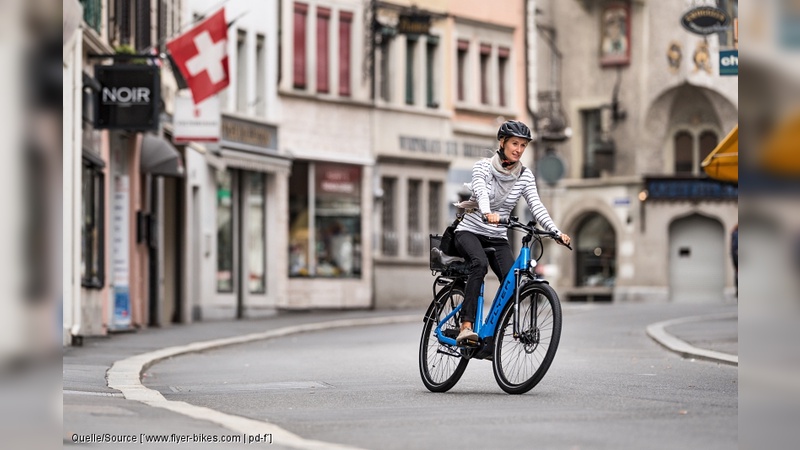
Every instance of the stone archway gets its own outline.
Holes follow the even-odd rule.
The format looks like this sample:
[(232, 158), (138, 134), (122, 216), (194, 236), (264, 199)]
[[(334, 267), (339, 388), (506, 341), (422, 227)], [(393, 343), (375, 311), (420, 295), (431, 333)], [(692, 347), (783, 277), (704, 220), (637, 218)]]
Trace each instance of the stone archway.
[(639, 147), (643, 153), (643, 157), (637, 159), (637, 173), (662, 174), (671, 174), (674, 166), (674, 157), (672, 149), (672, 143), (677, 132), (688, 130), (699, 137), (704, 131), (712, 130), (721, 138), (738, 123), (738, 110), (735, 104), (727, 97), (715, 90), (688, 83), (684, 83), (667, 89), (656, 97), (649, 106), (644, 118), (644, 125)]

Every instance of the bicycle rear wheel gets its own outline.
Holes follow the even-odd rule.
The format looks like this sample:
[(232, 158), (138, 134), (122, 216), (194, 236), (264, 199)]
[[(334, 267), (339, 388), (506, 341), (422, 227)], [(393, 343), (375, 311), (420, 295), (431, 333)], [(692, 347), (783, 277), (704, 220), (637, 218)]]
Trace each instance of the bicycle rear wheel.
[(527, 392), (537, 385), (546, 373), (554, 358), (560, 339), (562, 320), (560, 304), (557, 294), (548, 284), (537, 284), (524, 288), (520, 294), (519, 335), (514, 337), (514, 327), (515, 313), (514, 302), (510, 301), (505, 307), (501, 315), (499, 325), (496, 332), (493, 359), (493, 371), (498, 385), (508, 394), (521, 394)]
[[(436, 325), (464, 301), (464, 293), (459, 289), (453, 289), (438, 302), (431, 313), (430, 318), (426, 318), (420, 342), (419, 357), (419, 367), (422, 380), (427, 389), (433, 392), (446, 392), (456, 384), (463, 374), (468, 363), (468, 359), (462, 358), (458, 347), (440, 343), (436, 334)], [(453, 338), (457, 336), (459, 328), (459, 314), (457, 313), (441, 326), (442, 332)]]

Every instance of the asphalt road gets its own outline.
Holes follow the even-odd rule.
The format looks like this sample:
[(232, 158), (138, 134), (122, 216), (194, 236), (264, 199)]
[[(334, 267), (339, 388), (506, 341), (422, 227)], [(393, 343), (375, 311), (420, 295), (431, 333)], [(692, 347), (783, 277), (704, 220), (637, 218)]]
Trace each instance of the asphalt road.
[[(738, 368), (709, 362), (685, 360), (663, 349), (645, 335), (645, 325), (665, 318), (665, 312), (680, 318), (680, 307), (659, 305), (602, 305), (566, 309), (561, 345), (549, 373), (533, 391), (521, 396), (507, 396), (496, 384), (488, 361), (472, 361), (460, 382), (448, 393), (434, 394), (425, 390), (418, 373), (417, 354), (422, 322), (321, 331), (176, 357), (150, 367), (142, 380), (146, 386), (160, 391), (168, 400), (181, 401), (240, 416), (270, 422), (305, 438), (369, 449), (516, 448), (561, 449), (666, 449), (685, 448), (726, 449), (738, 447)], [(275, 444), (280, 445), (280, 436), (275, 435)]]

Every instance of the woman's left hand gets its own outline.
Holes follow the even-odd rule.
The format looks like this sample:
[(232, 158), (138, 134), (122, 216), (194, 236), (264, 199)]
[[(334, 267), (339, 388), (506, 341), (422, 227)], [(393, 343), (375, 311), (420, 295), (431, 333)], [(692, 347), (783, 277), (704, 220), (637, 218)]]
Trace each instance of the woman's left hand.
[(567, 234), (563, 233), (562, 232), (557, 241), (557, 242), (565, 246), (570, 244), (571, 240), (571, 239)]

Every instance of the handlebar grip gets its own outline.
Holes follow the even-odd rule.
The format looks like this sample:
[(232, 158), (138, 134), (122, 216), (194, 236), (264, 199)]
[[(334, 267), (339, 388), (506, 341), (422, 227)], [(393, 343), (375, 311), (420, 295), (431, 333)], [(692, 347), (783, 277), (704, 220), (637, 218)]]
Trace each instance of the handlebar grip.
[[(503, 218), (503, 217), (499, 218), (499, 220), (498, 224), (503, 225), (508, 225), (518, 220), (518, 218), (514, 216), (510, 216), (510, 217)], [(489, 223), (488, 220), (485, 215), (482, 218), (482, 219), (484, 223)]]

